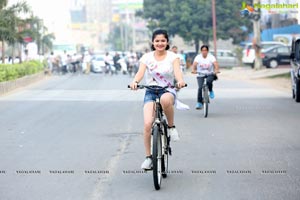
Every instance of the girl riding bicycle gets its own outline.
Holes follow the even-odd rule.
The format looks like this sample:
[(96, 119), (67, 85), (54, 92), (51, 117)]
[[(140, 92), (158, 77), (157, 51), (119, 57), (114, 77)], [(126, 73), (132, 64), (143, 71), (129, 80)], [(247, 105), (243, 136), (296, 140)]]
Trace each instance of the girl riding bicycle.
[[(138, 84), (143, 78), (146, 73), (146, 85), (158, 85), (164, 87), (164, 86), (173, 85), (175, 78), (177, 81), (177, 85), (179, 89), (185, 86), (185, 82), (184, 82), (180, 67), (180, 62), (178, 57), (175, 53), (168, 51), (169, 47), (169, 40), (168, 36), (167, 31), (159, 29), (155, 31), (152, 36), (152, 51), (148, 53), (144, 54), (140, 60), (140, 64), (139, 69), (130, 85), (131, 89), (136, 90)], [(143, 169), (148, 170), (152, 168), (151, 145), (151, 129), (154, 119), (156, 94), (150, 90), (146, 90), (144, 101), (144, 142), (146, 154), (146, 158), (141, 167)], [(177, 131), (174, 125), (174, 106), (176, 95), (176, 90), (169, 88), (164, 91), (160, 92), (159, 96), (162, 107), (167, 119), (169, 132), (171, 137), (173, 141), (179, 140), (179, 136)]]
[(201, 49), (201, 54), (197, 55), (194, 60), (192, 67), (192, 73), (196, 74), (197, 73), (199, 74), (197, 78), (198, 84), (198, 91), (196, 109), (202, 109), (203, 105), (202, 103), (203, 99), (202, 94), (202, 88), (204, 81), (204, 77), (200, 75), (208, 75), (207, 79), (207, 83), (210, 94), (210, 98), (212, 99), (215, 97), (213, 89), (213, 82), (216, 78), (216, 74), (219, 73), (219, 67), (215, 57), (211, 54), (208, 53), (209, 49), (207, 45), (203, 45), (200, 49)]

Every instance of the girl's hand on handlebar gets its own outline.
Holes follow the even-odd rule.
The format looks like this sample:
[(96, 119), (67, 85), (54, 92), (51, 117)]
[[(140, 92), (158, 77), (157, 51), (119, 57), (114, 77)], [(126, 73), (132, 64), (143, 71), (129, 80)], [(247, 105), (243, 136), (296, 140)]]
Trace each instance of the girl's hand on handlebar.
[(176, 87), (177, 85), (178, 89), (180, 89), (184, 87), (186, 87), (186, 83), (183, 81), (179, 81), (178, 83), (177, 81)]
[(138, 86), (138, 82), (137, 81), (133, 81), (130, 85), (131, 90), (137, 90), (138, 89), (137, 84)]

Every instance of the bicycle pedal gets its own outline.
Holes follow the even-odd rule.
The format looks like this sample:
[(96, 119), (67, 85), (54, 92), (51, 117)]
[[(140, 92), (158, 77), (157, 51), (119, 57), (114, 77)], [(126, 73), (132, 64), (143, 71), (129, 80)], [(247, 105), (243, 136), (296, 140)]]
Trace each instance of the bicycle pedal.
[(145, 172), (152, 171), (153, 169), (153, 167), (149, 169), (144, 169)]

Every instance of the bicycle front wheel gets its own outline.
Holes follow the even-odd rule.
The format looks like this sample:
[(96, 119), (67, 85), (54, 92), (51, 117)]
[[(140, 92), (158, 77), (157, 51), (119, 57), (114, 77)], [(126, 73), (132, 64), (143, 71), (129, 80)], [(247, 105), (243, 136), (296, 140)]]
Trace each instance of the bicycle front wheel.
[(203, 109), (204, 113), (204, 117), (207, 118), (208, 114), (208, 102), (204, 102), (203, 108), (204, 107)]
[(156, 190), (159, 190), (161, 185), (162, 175), (162, 152), (161, 135), (160, 130), (158, 125), (155, 125), (153, 128), (153, 146), (152, 150), (153, 168), (153, 174), (154, 186)]
[(208, 106), (209, 102), (208, 89), (206, 86), (203, 91), (203, 99), (204, 97), (203, 101), (203, 105), (204, 117), (207, 118), (208, 114)]
[(169, 145), (169, 141), (167, 129), (167, 124), (165, 120), (164, 119), (163, 126), (164, 134), (162, 136), (162, 150), (163, 148), (162, 155), (162, 177), (165, 178), (167, 177), (168, 169), (168, 159), (169, 147), (170, 149)]

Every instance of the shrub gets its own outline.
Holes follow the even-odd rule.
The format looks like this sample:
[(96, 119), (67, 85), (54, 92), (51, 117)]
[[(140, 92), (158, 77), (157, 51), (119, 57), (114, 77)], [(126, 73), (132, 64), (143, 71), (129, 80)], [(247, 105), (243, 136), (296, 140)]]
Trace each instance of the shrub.
[(32, 60), (32, 61), (25, 62), (18, 64), (0, 64), (0, 82), (12, 80), (23, 77), (24, 76), (34, 74), (43, 71), (44, 68), (43, 63), (39, 62), (41, 61)]

